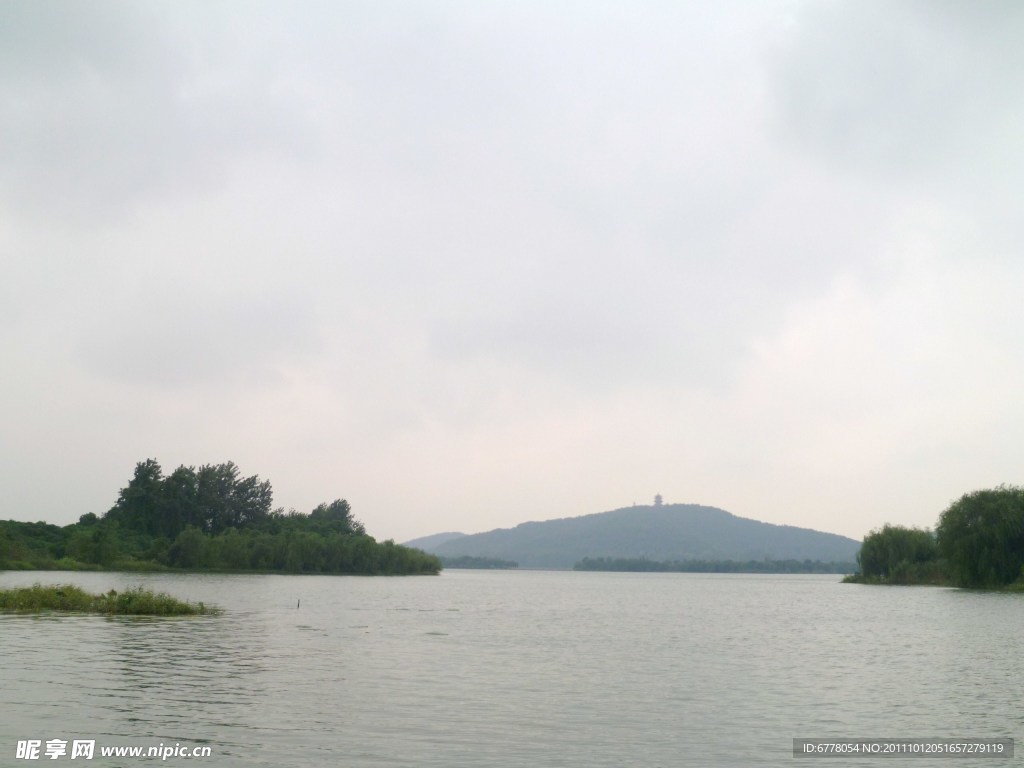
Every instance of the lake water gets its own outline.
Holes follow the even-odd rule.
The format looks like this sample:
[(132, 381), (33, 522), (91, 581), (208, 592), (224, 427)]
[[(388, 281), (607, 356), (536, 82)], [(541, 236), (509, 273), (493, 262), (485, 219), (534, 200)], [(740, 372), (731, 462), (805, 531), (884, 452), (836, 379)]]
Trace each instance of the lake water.
[[(190, 600), (218, 604), (227, 612), (216, 617), (140, 619), (81, 616), (0, 616), (0, 766), (39, 764), (15, 759), (18, 740), (83, 739), (109, 744), (211, 746), (207, 759), (56, 759), (48, 765), (362, 766), (585, 768), (596, 766), (878, 766), (879, 759), (793, 758), (793, 738), (879, 738), (1020, 737), (1024, 727), (1024, 595), (839, 584), (835, 576), (448, 571), (438, 577), (395, 578), (0, 572), (0, 587), (64, 581), (98, 591), (142, 584)], [(1021, 759), (900, 759), (882, 765), (1011, 765)]]

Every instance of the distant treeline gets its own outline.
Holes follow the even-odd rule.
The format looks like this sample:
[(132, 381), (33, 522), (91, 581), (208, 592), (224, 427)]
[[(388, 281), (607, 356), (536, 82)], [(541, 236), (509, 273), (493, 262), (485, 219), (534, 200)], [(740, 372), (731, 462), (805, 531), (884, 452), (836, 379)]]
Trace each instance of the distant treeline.
[(579, 571), (657, 572), (712, 573), (780, 573), (797, 574), (820, 573), (836, 574), (853, 573), (856, 569), (855, 563), (828, 562), (790, 559), (784, 560), (751, 560), (747, 561), (717, 560), (656, 561), (643, 558), (608, 558), (604, 557), (592, 558), (587, 557), (576, 563), (573, 569)]
[(436, 574), (442, 567), (437, 557), (387, 541), (379, 544), (352, 515), (348, 502), (342, 499), (319, 505), (308, 514), (272, 508), (272, 485), (256, 476), (242, 478), (235, 463), (179, 468), (166, 477), (155, 459), (137, 463), (133, 478), (120, 492), (116, 504), (100, 518), (91, 512), (81, 516), (78, 523), (62, 527), (45, 523), (0, 522), (0, 569), (169, 569), (371, 574)]
[(457, 569), (515, 569), (519, 567), (518, 563), (513, 561), (487, 557), (463, 556), (440, 556), (441, 562), (444, 568)]
[(1024, 488), (1003, 485), (993, 489), (981, 490), (966, 494), (941, 513), (936, 530), (887, 525), (866, 535), (857, 557), (859, 569), (847, 581), (863, 583), (898, 584), (930, 584), (977, 588), (1001, 588), (1011, 586), (1024, 590)]

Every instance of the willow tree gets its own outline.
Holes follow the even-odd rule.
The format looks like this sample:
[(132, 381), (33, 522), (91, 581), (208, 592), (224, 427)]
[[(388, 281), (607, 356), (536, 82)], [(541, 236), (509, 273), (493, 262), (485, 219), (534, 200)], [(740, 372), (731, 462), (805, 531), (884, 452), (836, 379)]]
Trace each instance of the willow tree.
[(981, 490), (966, 494), (947, 508), (941, 515), (937, 528), (939, 550), (946, 561), (950, 575), (955, 583), (964, 587), (997, 587), (1006, 585), (1020, 578), (1024, 564), (1024, 487), (1002, 485), (993, 489)]
[(903, 583), (932, 580), (935, 575), (929, 567), (937, 558), (937, 549), (935, 535), (929, 530), (886, 525), (880, 530), (873, 531), (866, 536), (856, 558), (864, 579), (895, 583)]

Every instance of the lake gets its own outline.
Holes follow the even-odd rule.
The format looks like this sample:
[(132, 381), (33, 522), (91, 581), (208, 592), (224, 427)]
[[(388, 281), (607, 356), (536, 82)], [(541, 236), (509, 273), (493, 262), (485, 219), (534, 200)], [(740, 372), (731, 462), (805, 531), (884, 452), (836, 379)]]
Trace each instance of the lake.
[[(2, 572), (0, 586), (72, 582), (95, 592), (140, 585), (225, 608), (223, 616), (166, 619), (1, 615), (0, 765), (34, 763), (15, 759), (18, 740), (95, 740), (98, 745), (209, 745), (211, 758), (155, 760), (162, 765), (258, 766), (563, 767), (624, 766), (878, 766), (878, 758), (793, 758), (793, 738), (1006, 738), (1024, 734), (1022, 708), (1024, 595), (840, 584), (837, 576), (585, 573), (532, 571), (448, 571), (435, 578)], [(111, 766), (154, 764), (154, 760), (99, 757), (89, 762), (64, 756), (45, 764)], [(898, 757), (882, 764), (926, 766), (934, 761)], [(986, 766), (1017, 764), (1004, 757), (966, 762)]]

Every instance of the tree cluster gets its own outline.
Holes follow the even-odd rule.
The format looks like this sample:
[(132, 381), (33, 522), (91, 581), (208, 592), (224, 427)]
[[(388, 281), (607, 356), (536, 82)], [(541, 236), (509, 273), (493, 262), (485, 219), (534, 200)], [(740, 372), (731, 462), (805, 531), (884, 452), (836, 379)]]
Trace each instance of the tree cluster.
[(269, 481), (261, 482), (258, 476), (243, 478), (233, 461), (217, 465), (205, 465), (198, 468), (181, 466), (164, 478), (160, 464), (152, 458), (137, 464), (132, 480), (120, 492), (116, 503), (106, 516), (109, 521), (117, 523), (123, 528), (154, 536), (173, 538), (190, 525), (208, 534), (217, 534), (230, 528), (244, 528), (264, 522), (271, 513), (272, 489)]
[(378, 543), (353, 516), (349, 503), (343, 499), (319, 505), (308, 514), (272, 508), (272, 484), (255, 476), (243, 477), (234, 463), (180, 468), (165, 477), (158, 462), (152, 459), (137, 463), (133, 477), (104, 517), (87, 512), (76, 524), (62, 528), (44, 523), (0, 522), (0, 568), (152, 568), (378, 574), (438, 573), (442, 563), (434, 556), (389, 542)]
[(887, 525), (865, 537), (858, 558), (860, 569), (854, 581), (901, 584), (918, 583), (948, 584), (967, 588), (998, 588), (1021, 582), (1024, 570), (1024, 490), (1020, 487), (1003, 485), (996, 488), (980, 490), (966, 494), (943, 511), (934, 533), (926, 530)]

